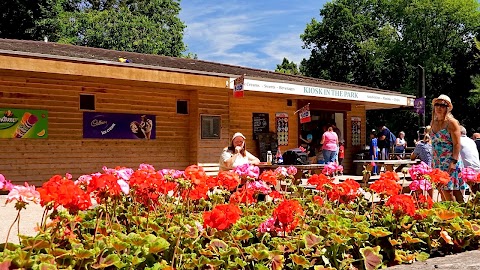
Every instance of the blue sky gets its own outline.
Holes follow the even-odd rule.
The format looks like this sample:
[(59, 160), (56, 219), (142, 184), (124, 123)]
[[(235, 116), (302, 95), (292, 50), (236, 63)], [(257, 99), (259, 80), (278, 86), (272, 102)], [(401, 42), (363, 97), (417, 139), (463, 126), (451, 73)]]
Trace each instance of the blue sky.
[(302, 49), (303, 43), (300, 38), (300, 34), (304, 33), (307, 24), (313, 18), (320, 20), (319, 11), (328, 0), (303, 0), (299, 1), (277, 0), (258, 0), (254, 1), (220, 0), (181, 0), (180, 18), (187, 26), (184, 35), (184, 42), (188, 47), (187, 52), (196, 53), (199, 59), (229, 64), (269, 70), (274, 70), (284, 57), (299, 64), (302, 59), (309, 57), (309, 51)]

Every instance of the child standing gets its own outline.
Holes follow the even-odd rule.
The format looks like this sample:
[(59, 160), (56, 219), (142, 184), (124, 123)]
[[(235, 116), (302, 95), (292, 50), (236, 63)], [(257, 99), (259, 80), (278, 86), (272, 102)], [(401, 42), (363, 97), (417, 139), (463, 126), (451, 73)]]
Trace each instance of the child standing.
[(338, 164), (341, 165), (342, 165), (342, 164), (344, 157), (345, 152), (344, 148), (344, 144), (345, 143), (341, 142), (339, 144)]

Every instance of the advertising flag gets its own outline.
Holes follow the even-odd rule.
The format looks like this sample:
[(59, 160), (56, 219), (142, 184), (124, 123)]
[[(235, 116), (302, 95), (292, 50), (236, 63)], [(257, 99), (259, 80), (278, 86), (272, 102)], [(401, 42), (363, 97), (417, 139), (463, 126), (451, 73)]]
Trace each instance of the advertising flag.
[(414, 100), (414, 108), (416, 113), (419, 114), (424, 114), (425, 110), (425, 99), (426, 98), (422, 97)]
[(311, 121), (311, 116), (309, 106), (309, 104), (307, 104), (299, 110), (300, 122), (301, 123), (307, 123)]
[(244, 82), (245, 76), (243, 75), (238, 78), (234, 80), (234, 84), (233, 95), (235, 98), (240, 98), (244, 96)]

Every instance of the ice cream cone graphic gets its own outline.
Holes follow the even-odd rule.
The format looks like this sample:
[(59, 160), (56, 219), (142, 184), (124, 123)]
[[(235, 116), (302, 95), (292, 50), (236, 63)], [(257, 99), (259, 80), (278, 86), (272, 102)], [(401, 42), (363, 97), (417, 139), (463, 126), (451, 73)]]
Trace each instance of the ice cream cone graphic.
[(22, 138), (35, 124), (38, 120), (38, 117), (28, 112), (25, 112), (18, 126), (17, 127), (13, 137), (16, 138)]

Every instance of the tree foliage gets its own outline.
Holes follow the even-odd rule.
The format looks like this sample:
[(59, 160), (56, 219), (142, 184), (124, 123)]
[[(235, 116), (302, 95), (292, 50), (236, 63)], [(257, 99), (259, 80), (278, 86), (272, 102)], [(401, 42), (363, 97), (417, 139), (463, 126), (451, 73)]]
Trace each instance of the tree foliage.
[[(462, 105), (467, 104), (470, 89), (474, 88), (470, 77), (480, 73), (479, 59), (475, 58), (473, 37), (480, 32), (480, 3), (476, 0), (336, 0), (326, 4), (320, 11), (321, 21), (313, 20), (306, 26), (305, 33), (301, 36), (305, 47), (311, 51), (310, 59), (303, 59), (301, 66), (303, 74), (315, 77), (398, 91), (407, 94), (417, 95), (417, 78), (416, 69), (418, 65), (424, 66), (426, 77), (426, 93), (428, 101), (442, 93), (450, 96), (454, 104), (454, 115), (468, 126), (478, 125), (479, 116), (470, 115), (471, 108)], [(368, 114), (369, 122), (375, 125), (386, 120), (394, 132), (414, 125), (417, 121), (415, 113), (393, 110), (391, 111), (373, 111)], [(414, 126), (409, 133), (414, 135)], [(427, 115), (427, 125), (431, 116)], [(428, 115), (431, 108), (427, 106)]]
[(0, 0), (0, 38), (15, 39), (35, 39), (39, 38), (36, 28), (35, 22), (41, 18), (42, 12), (41, 7), (46, 4), (46, 0)]
[(0, 4), (2, 11), (0, 36), (6, 38), (33, 39), (43, 39), (44, 35), (51, 41), (69, 44), (135, 52), (173, 56), (180, 56), (185, 50), (183, 39), (184, 23), (179, 19), (180, 5), (179, 0), (42, 0), (38, 1), (24, 0), (2, 0)]
[(284, 56), (282, 63), (277, 65), (275, 72), (289, 74), (295, 75), (299, 75), (300, 73), (300, 72), (296, 64), (292, 61), (291, 62), (286, 58)]

